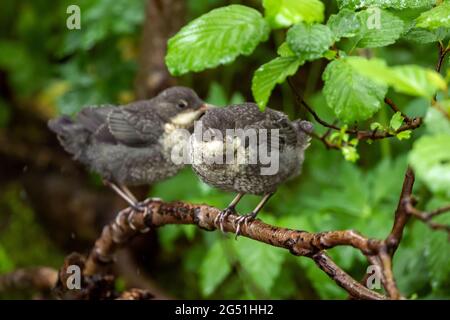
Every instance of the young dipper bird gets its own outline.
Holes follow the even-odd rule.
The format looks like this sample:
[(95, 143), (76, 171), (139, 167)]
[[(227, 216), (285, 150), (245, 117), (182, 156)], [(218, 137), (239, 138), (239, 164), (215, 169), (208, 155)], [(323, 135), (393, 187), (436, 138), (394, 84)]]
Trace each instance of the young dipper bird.
[(49, 121), (48, 125), (50, 129), (56, 133), (60, 142), (66, 151), (72, 154), (74, 158), (101, 175), (105, 183), (127, 201), (134, 209), (139, 210), (139, 203), (126, 186), (151, 184), (174, 175), (182, 168), (184, 164), (174, 164), (171, 160), (171, 148), (178, 142), (169, 136), (176, 128), (192, 130), (195, 121), (203, 114), (209, 106), (199, 98), (193, 90), (183, 87), (171, 87), (150, 100), (134, 102), (124, 106), (103, 105), (98, 107), (89, 106), (81, 110), (74, 120), (67, 116), (63, 116)]
[[(310, 138), (308, 134), (312, 131), (312, 123), (302, 120), (290, 121), (284, 113), (267, 108), (262, 113), (255, 103), (244, 103), (223, 108), (217, 108), (209, 110), (202, 116), (201, 121), (203, 133), (202, 140), (198, 138), (191, 140), (192, 151), (194, 155), (192, 162), (193, 169), (203, 182), (223, 190), (238, 193), (229, 206), (218, 215), (215, 222), (223, 230), (223, 222), (230, 213), (235, 213), (235, 207), (245, 194), (263, 195), (262, 200), (251, 213), (240, 217), (237, 221), (236, 237), (240, 232), (242, 224), (246, 224), (255, 218), (258, 213), (277, 189), (278, 185), (290, 178), (300, 174), (304, 157), (304, 151), (309, 146)], [(247, 155), (239, 159), (238, 154)], [(225, 159), (230, 155), (231, 161)], [(258, 157), (256, 161), (252, 154)], [(269, 157), (272, 163), (267, 162)]]

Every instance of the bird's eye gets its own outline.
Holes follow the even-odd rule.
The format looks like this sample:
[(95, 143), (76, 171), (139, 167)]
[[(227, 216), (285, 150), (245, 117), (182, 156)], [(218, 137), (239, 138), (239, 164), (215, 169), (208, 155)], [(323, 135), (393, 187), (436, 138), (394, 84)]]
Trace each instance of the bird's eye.
[(177, 104), (177, 107), (181, 109), (183, 109), (187, 107), (188, 105), (188, 103), (184, 100), (179, 100)]

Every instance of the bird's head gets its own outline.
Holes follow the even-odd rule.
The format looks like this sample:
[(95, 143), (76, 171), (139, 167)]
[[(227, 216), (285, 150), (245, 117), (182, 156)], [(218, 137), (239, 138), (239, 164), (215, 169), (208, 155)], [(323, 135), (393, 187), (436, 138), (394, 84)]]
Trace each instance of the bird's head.
[(194, 125), (194, 121), (198, 120), (207, 110), (213, 107), (213, 106), (206, 103), (198, 97), (196, 93), (191, 88), (179, 87), (172, 87), (161, 92), (157, 97), (158, 113), (165, 122), (172, 125), (176, 128), (192, 129)]

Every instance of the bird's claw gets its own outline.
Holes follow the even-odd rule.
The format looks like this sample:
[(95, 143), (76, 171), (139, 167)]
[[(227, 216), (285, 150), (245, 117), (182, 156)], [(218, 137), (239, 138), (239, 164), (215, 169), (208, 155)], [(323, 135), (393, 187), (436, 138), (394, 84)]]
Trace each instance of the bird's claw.
[(249, 213), (251, 214), (244, 215), (235, 220), (236, 228), (235, 239), (237, 239), (237, 238), (241, 233), (242, 226), (244, 225), (247, 227), (249, 222), (251, 222), (255, 219), (256, 215), (255, 213)]
[(225, 220), (230, 214), (234, 214), (236, 213), (235, 209), (231, 207), (227, 207), (217, 215), (214, 221), (214, 224), (219, 227), (223, 234), (224, 232), (225, 234), (224, 225)]
[[(139, 229), (134, 225), (133, 221), (134, 219), (134, 215), (138, 212), (143, 212), (144, 220), (148, 213), (148, 207), (146, 206), (146, 202), (144, 201), (145, 202), (136, 203), (131, 206), (131, 210), (128, 216), (127, 220), (130, 227), (132, 229), (135, 231)], [(145, 233), (149, 231), (151, 229), (149, 228), (145, 228), (140, 230), (141, 233)]]

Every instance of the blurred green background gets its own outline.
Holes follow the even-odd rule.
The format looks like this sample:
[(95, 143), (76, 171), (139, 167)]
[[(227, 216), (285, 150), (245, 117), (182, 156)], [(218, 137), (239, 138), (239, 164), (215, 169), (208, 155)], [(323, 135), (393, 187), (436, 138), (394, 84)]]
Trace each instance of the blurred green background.
[[(150, 97), (163, 88), (174, 83), (190, 86), (210, 102), (218, 105), (251, 100), (251, 76), (259, 66), (276, 56), (276, 49), (283, 39), (283, 31), (275, 31), (270, 40), (259, 46), (251, 57), (240, 57), (232, 64), (175, 79), (169, 76), (164, 67), (164, 42), (186, 22), (216, 7), (239, 2), (261, 9), (260, 1), (191, 0), (187, 1), (115, 0), (83, 1), (23, 1), (3, 0), (0, 7), (0, 274), (19, 267), (42, 265), (60, 267), (65, 255), (74, 250), (87, 253), (104, 224), (111, 220), (124, 203), (102, 185), (97, 177), (71, 161), (46, 127), (46, 120), (59, 114), (74, 114), (87, 104), (119, 104)], [(234, 298), (345, 299), (348, 295), (308, 259), (291, 256), (288, 252), (243, 238), (226, 237), (219, 232), (205, 232), (193, 226), (168, 226), (134, 240), (130, 248), (120, 254), (116, 270), (119, 275), (118, 287), (141, 285), (152, 288), (163, 296), (181, 298)], [(412, 142), (388, 139), (359, 146), (360, 160), (355, 164), (346, 162), (338, 151), (326, 150), (318, 140), (307, 150), (303, 175), (281, 187), (259, 218), (276, 225), (314, 232), (339, 229), (354, 229), (370, 237), (385, 237), (390, 230), (406, 166), (405, 154)], [(412, 220), (394, 260), (395, 274), (401, 292), (409, 298), (450, 298), (449, 244), (445, 232), (433, 232), (421, 223)], [(177, 176), (165, 182), (135, 191), (143, 198), (148, 194), (170, 200), (206, 203), (223, 209), (234, 196), (203, 185), (187, 167)], [(391, 64), (413, 63), (433, 68), (437, 60), (437, 49), (434, 44), (419, 46), (407, 41), (401, 41), (394, 46), (373, 50)], [(304, 89), (306, 99), (325, 120), (334, 119), (320, 92), (324, 61), (320, 60), (303, 66), (295, 79)], [(336, 262), (357, 279), (363, 279), (367, 266), (364, 257), (355, 249), (343, 247), (329, 251)], [(288, 85), (276, 87), (269, 105), (289, 114), (291, 118), (308, 116), (295, 105)], [(408, 99), (392, 92), (388, 94), (410, 116), (423, 116), (427, 105), (420, 99)], [(419, 183), (414, 187), (424, 209), (434, 208), (449, 200), (434, 197)], [(72, 3), (81, 7), (81, 30), (68, 30), (66, 9)], [(247, 213), (256, 205), (258, 198), (248, 196), (238, 207), (239, 212)], [(391, 116), (387, 109), (380, 113), (378, 121), (385, 124)], [(325, 0), (327, 14), (336, 12), (336, 4)], [(32, 297), (3, 292), (1, 298)], [(413, 133), (414, 141), (423, 129)], [(324, 129), (316, 124), (318, 133)]]

